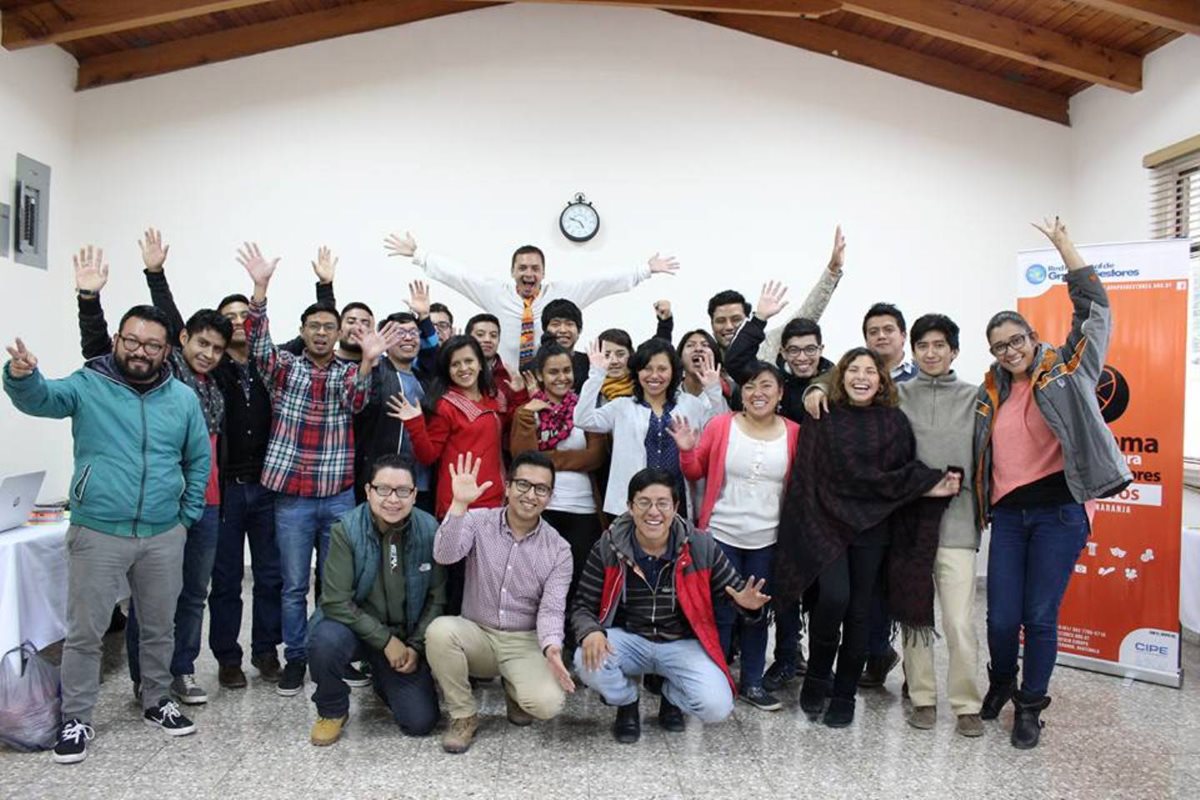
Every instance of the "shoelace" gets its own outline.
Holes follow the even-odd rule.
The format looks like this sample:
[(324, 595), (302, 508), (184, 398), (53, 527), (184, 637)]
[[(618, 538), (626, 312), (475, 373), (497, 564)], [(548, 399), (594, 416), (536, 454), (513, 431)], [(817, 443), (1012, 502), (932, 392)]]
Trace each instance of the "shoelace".
[(185, 675), (187, 674), (179, 676), (179, 677), (186, 691), (195, 688), (199, 688), (193, 675)]
[(70, 739), (77, 745), (82, 737), (85, 741), (94, 739), (94, 730), (91, 726), (77, 720), (73, 720), (64, 724), (60, 737), (63, 740)]
[(166, 701), (159, 708), (160, 723), (165, 724), (168, 722), (174, 722), (182, 715), (177, 704), (173, 701)]

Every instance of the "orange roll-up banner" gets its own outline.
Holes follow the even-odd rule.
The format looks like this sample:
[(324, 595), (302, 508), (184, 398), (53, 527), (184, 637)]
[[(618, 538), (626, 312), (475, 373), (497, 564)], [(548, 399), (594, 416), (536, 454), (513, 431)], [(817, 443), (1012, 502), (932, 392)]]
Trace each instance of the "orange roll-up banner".
[[(1098, 402), (1135, 479), (1121, 494), (1097, 502), (1091, 537), (1077, 564), (1060, 612), (1058, 662), (1172, 686), (1181, 684), (1179, 602), (1181, 541), (1184, 414), (1189, 298), (1189, 254), (1186, 240), (1163, 240), (1079, 247), (1082, 258), (1095, 267), (1108, 292), (1114, 320), (1104, 374), (1097, 388)], [(1065, 341), (1073, 316), (1064, 280), (1065, 268), (1055, 249), (1018, 253), (1018, 308), (1044, 341), (1060, 346)]]

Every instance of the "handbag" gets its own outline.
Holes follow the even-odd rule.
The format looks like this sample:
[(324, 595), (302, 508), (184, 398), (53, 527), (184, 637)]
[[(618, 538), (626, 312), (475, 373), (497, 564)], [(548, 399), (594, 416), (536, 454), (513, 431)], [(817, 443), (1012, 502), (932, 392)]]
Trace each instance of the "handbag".
[[(50, 749), (55, 745), (60, 721), (61, 698), (59, 668), (42, 658), (32, 643), (28, 640), (0, 656), (0, 741), (13, 749), (24, 752)], [(6, 661), (15, 652), (20, 662), (17, 671), (9, 669)]]

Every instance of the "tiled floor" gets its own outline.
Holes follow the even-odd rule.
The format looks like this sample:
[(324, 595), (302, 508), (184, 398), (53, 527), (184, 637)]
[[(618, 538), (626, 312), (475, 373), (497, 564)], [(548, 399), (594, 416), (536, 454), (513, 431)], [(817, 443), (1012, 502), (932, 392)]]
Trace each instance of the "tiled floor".
[[(683, 734), (666, 734), (653, 723), (656, 698), (643, 699), (643, 739), (633, 747), (613, 743), (608, 728), (614, 712), (581, 689), (559, 719), (520, 730), (507, 724), (498, 683), (482, 688), (484, 721), (474, 748), (462, 757), (442, 754), (436, 735), (415, 740), (401, 736), (369, 689), (354, 690), (350, 723), (341, 742), (331, 748), (315, 748), (307, 742), (315, 711), (306, 694), (284, 699), (252, 674), (248, 690), (218, 690), (215, 663), (206, 652), (197, 671), (213, 697), (207, 705), (189, 710), (200, 727), (197, 734), (173, 740), (143, 725), (129, 689), (119, 635), (107, 641), (105, 677), (89, 759), (80, 765), (58, 766), (45, 753), (26, 755), (0, 750), (0, 798), (182, 798), (186, 800), (298, 798), (571, 798), (910, 798), (1200, 798), (1200, 687), (1190, 681), (1180, 691), (1064, 668), (1057, 670), (1041, 748), (1020, 752), (1008, 745), (1009, 709), (981, 740), (967, 740), (953, 734), (953, 715), (944, 707), (935, 731), (917, 731), (906, 724), (897, 670), (885, 688), (860, 694), (858, 718), (852, 728), (834, 731), (808, 721), (796, 708), (796, 689), (788, 693), (785, 710), (770, 715), (739, 704), (733, 719), (707, 728), (691, 720)], [(1200, 646), (1185, 646), (1184, 671), (1193, 676), (1200, 667)]]

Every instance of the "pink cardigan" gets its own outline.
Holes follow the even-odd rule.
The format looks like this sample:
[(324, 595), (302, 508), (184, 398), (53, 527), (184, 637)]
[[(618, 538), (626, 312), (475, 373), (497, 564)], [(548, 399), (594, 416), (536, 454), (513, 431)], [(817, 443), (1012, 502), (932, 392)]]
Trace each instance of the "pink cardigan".
[[(730, 412), (713, 418), (705, 427), (696, 448), (680, 452), (680, 464), (682, 473), (688, 480), (695, 481), (706, 478), (705, 491), (698, 517), (697, 528), (707, 530), (713, 509), (722, 489), (725, 477), (725, 464), (733, 418), (740, 412)], [(795, 456), (800, 428), (798, 424), (787, 418), (783, 418), (788, 438), (788, 475), (785, 479), (785, 490)]]

